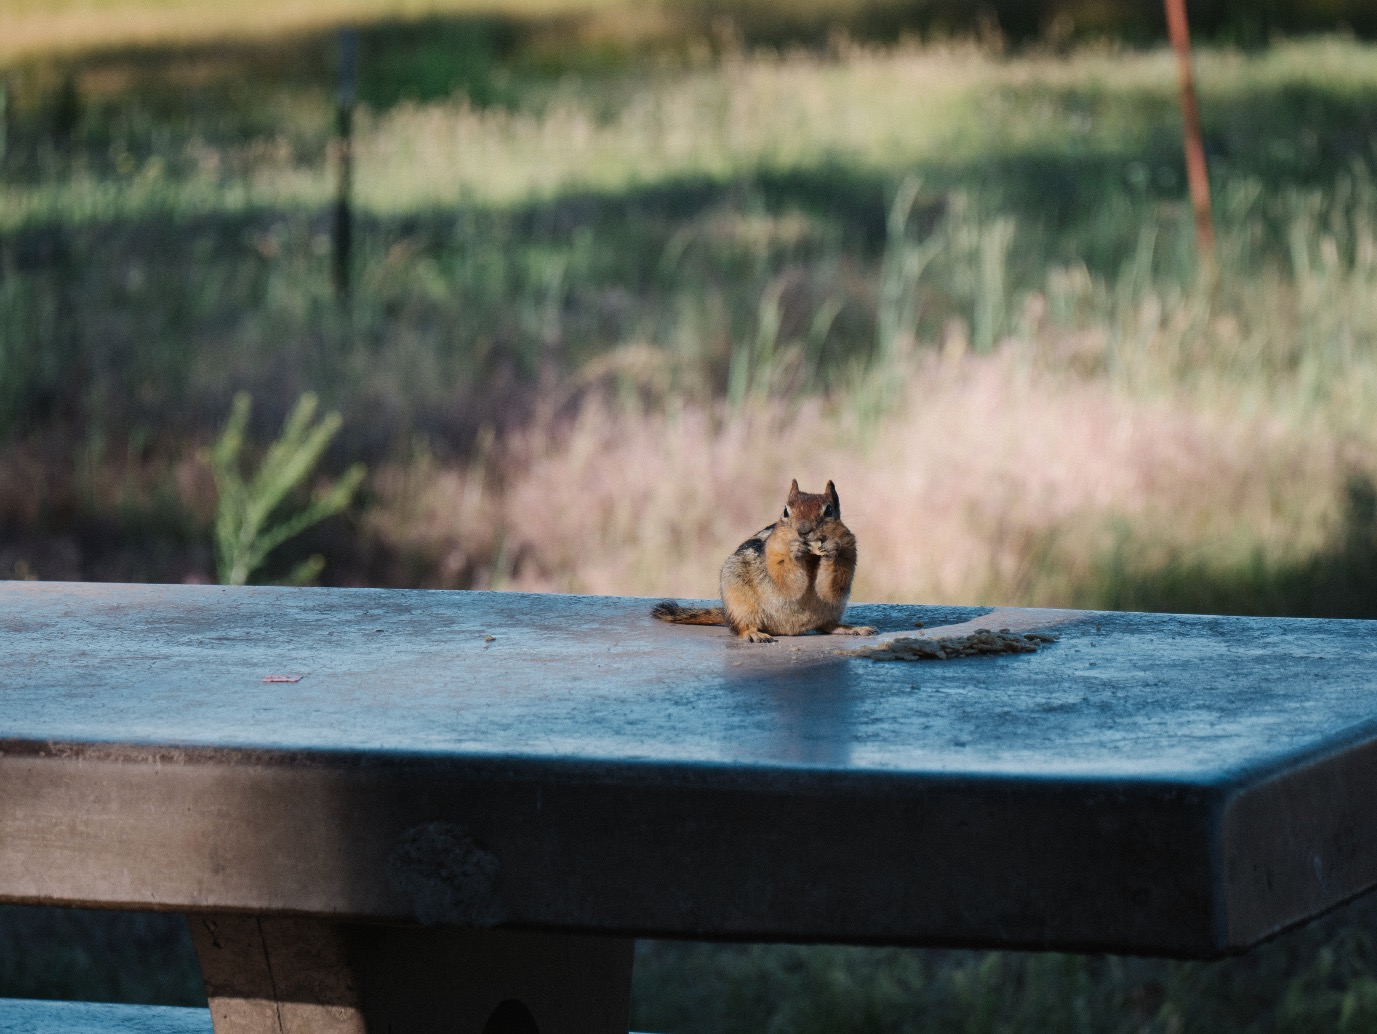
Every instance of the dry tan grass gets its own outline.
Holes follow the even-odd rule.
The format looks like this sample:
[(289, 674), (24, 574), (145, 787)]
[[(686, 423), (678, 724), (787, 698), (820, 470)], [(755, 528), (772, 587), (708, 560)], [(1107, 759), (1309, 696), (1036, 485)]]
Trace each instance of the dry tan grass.
[(486, 454), (482, 452), (466, 467), (441, 466), (428, 452), (419, 449), (409, 463), (388, 464), (375, 472), (370, 485), (374, 502), (365, 515), (362, 530), (366, 536), (390, 544), (420, 567), (418, 583), (423, 587), (490, 585), (503, 579), (506, 572), (502, 565), (503, 501), (485, 468)]
[[(856, 600), (1074, 605), (1119, 536), (1131, 539), (1133, 564), (1150, 571), (1174, 555), (1303, 561), (1335, 541), (1346, 478), (1356, 471), (1372, 474), (1373, 442), (1338, 423), (1223, 389), (1131, 390), (1106, 375), (1074, 373), (1049, 343), (1007, 343), (992, 356), (923, 353), (923, 358), (889, 374), (898, 390), (889, 408), (867, 421), (855, 415), (876, 385), (863, 383), (828, 400), (756, 400), (736, 411), (715, 403), (628, 404), (593, 394), (572, 421), (547, 418), (502, 442), (488, 434), (466, 464), (443, 463), (424, 450), (374, 470), (356, 532), (395, 560), (372, 570), (363, 556), (333, 558), (327, 579), (430, 586), (712, 597), (721, 561), (743, 539), (775, 518), (793, 476), (807, 489), (835, 480), (861, 553)], [(37, 439), (0, 452), (0, 483), (29, 487), (0, 497), (0, 522), (37, 527), (57, 514), (163, 513), (208, 529), (215, 495), (199, 450), (141, 458), (82, 450), (72, 470)], [(42, 560), (32, 570), (43, 577), (79, 577), (85, 569), (74, 545), (70, 561)], [(186, 572), (158, 568), (159, 577), (205, 577), (206, 555), (188, 552)], [(0, 555), (7, 575), (28, 576), (30, 557)]]
[(1222, 395), (1203, 397), (1182, 391), (1154, 398), (1135, 397), (1105, 379), (1038, 367), (1029, 348), (1011, 344), (992, 357), (927, 358), (906, 372), (900, 402), (870, 427), (849, 414), (848, 401), (761, 404), (736, 412), (696, 405), (650, 413), (598, 401), (588, 403), (572, 425), (538, 427), (507, 446), (503, 487), (487, 486), (481, 507), (472, 505), (474, 472), (418, 476), (407, 490), (383, 494), (391, 507), (413, 493), (410, 522), (386, 525), (438, 560), (503, 545), (505, 567), (487, 566), (489, 584), (519, 589), (713, 597), (720, 562), (741, 540), (774, 518), (792, 476), (808, 489), (835, 480), (862, 551), (855, 599), (876, 601), (1064, 603), (1119, 527), (1164, 546), (1208, 547), (1243, 540), (1278, 557), (1304, 556), (1325, 541), (1345, 470), (1343, 442)]

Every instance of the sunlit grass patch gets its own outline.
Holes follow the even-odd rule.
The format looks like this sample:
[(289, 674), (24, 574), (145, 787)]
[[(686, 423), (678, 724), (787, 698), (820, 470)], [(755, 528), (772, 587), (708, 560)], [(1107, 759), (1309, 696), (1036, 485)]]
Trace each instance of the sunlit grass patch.
[[(385, 216), (466, 202), (514, 205), (578, 190), (614, 191), (697, 177), (723, 182), (757, 169), (807, 169), (832, 164), (893, 180), (917, 168), (933, 186), (997, 189), (1015, 201), (1036, 191), (1059, 207), (1088, 190), (1098, 196), (1111, 184), (1065, 181), (1079, 163), (1129, 195), (1156, 199), (1180, 189), (1173, 71), (1168, 54), (1156, 52), (1000, 59), (969, 47), (850, 48), (842, 59), (817, 53), (753, 54), (712, 66), (642, 69), (637, 75), (537, 77), (512, 94), (513, 104), (475, 105), (491, 88), (469, 82), (469, 95), (407, 103), (404, 89), (382, 109), (364, 108), (357, 132), (359, 206)], [(331, 46), (319, 39), (309, 63), (317, 72), (314, 86), (284, 69), (291, 97), (262, 81), (249, 130), (258, 140), (289, 145), (265, 148), (234, 137), (235, 97), (198, 116), (205, 130), (179, 119), (155, 134), (147, 117), (101, 100), (137, 68), (137, 55), (77, 72), (74, 134), (91, 136), (96, 118), (114, 116), (92, 139), (115, 159), (111, 168), (95, 154), (70, 164), (39, 146), (32, 160), (49, 162), (48, 174), (11, 183), (0, 211), (0, 226), (93, 214), (134, 216), (242, 203), (246, 195), (276, 206), (323, 204), (330, 199), (325, 147), (332, 122)], [(1312, 179), (1318, 169), (1334, 170), (1328, 149), (1371, 127), (1363, 99), (1377, 84), (1365, 47), (1338, 41), (1288, 44), (1251, 57), (1207, 50), (1199, 60), (1207, 132), (1220, 170), (1245, 175), (1271, 166)], [(184, 79), (205, 63), (173, 64), (167, 65), (168, 89), (196, 89)], [(22, 132), (10, 144), (12, 153), (25, 145)], [(1010, 175), (1021, 166), (1026, 183)]]
[(301, 0), (288, 5), (252, 0), (229, 5), (201, 0), (160, 0), (156, 3), (102, 0), (8, 0), (0, 13), (0, 65), (22, 57), (98, 49), (113, 46), (184, 44), (227, 39), (269, 39), (287, 33), (313, 31), (345, 24), (366, 24), (398, 19), (412, 20), (441, 15), (494, 15), (532, 18), (617, 11), (624, 16), (629, 6), (618, 0)]

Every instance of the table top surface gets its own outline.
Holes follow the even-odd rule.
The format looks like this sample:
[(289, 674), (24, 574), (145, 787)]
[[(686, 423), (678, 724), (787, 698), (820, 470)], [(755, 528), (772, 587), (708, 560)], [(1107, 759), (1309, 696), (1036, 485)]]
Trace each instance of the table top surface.
[[(962, 915), (866, 928), (862, 919), (789, 929), (781, 903), (716, 927), (702, 908), (678, 926), (659, 915), (574, 919), (508, 902), (502, 916), (514, 922), (676, 934), (1116, 948), (1201, 954), (1237, 948), (1377, 883), (1377, 843), (1358, 845), (1371, 747), (1377, 739), (1377, 622), (854, 605), (847, 617), (892, 635), (949, 626), (1044, 627), (1059, 638), (1035, 653), (922, 662), (877, 662), (840, 653), (864, 641), (815, 635), (760, 645), (735, 643), (722, 628), (672, 626), (649, 618), (650, 600), (495, 593), (0, 582), (0, 792), (10, 763), (63, 762), (66, 779), (115, 766), (217, 765), (216, 771), (348, 769), (376, 761), (394, 780), (426, 768), (463, 782), (410, 817), (411, 829), (444, 820), (451, 842), (500, 843), (507, 829), (472, 802), (471, 781), (499, 779), (579, 795), (584, 822), (647, 822), (646, 845), (701, 829), (711, 793), (729, 838), (801, 808), (791, 830), (826, 812), (815, 837), (831, 837), (873, 804), (873, 823), (936, 823), (949, 809), (956, 830), (992, 801), (977, 845), (986, 878), (1035, 839), (1054, 881), (1058, 838), (1090, 837), (1096, 852), (1140, 853), (1142, 837), (1179, 858), (1189, 891), (1189, 938), (1161, 931), (1116, 937), (1106, 917), (1063, 930), (1045, 917), (986, 922)], [(0, 847), (0, 899), (136, 903), (154, 884), (127, 876), (120, 892), (7, 878)], [(253, 901), (218, 901), (207, 877), (195, 890), (168, 890), (158, 907), (257, 907)], [(395, 914), (395, 887), (370, 904), (361, 897), (299, 908), (353, 915)], [(878, 853), (903, 848), (903, 829), (850, 831)], [(1300, 815), (1305, 832), (1262, 845), (1277, 813)], [(11, 859), (15, 874), (51, 847), (26, 827), (28, 857)], [(996, 841), (1033, 813), (1044, 817), (1017, 843)], [(1119, 826), (1146, 807), (1135, 831)], [(1007, 863), (1010, 881), (1034, 879)]]
[[(1377, 733), (1377, 623), (1055, 611), (1043, 625), (1060, 640), (1033, 654), (882, 664), (840, 655), (867, 640), (813, 635), (762, 645), (736, 643), (724, 629), (670, 625), (650, 619), (648, 600), (501, 593), (108, 585), (0, 582), (0, 739), (594, 760), (637, 765), (673, 762), (769, 768), (803, 766), (853, 771), (1223, 781)], [(909, 635), (958, 622), (999, 625), (1011, 612), (972, 608), (860, 605), (848, 618)]]

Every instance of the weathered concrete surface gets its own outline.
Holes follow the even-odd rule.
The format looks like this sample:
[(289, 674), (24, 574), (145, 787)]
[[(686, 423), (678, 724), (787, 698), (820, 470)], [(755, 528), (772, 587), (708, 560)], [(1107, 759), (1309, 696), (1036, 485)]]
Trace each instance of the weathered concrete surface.
[[(1202, 954), (1238, 949), (1377, 883), (1377, 623), (1095, 614), (1057, 615), (1059, 641), (1036, 654), (905, 665), (836, 657), (856, 640), (820, 636), (756, 646), (730, 642), (724, 631), (655, 623), (645, 600), (468, 593), (0, 583), (0, 900), (254, 911), (608, 933), (903, 943), (992, 944)], [(849, 619), (904, 633), (979, 615), (954, 608), (852, 607)], [(266, 675), (303, 675), (298, 683), (264, 683)]]

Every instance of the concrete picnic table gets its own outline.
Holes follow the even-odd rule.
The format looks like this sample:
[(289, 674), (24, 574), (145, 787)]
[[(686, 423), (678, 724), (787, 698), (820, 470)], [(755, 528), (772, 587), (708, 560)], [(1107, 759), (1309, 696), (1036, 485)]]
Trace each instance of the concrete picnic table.
[(876, 625), (887, 638), (989, 628), (1044, 629), (1059, 637), (1035, 653), (904, 663), (844, 655), (863, 640), (816, 636), (740, 645), (722, 630), (654, 622), (649, 600), (505, 593), (0, 582), (0, 901), (187, 912), (219, 1034), (274, 1031), (625, 1032), (635, 936), (1109, 951), (1207, 957), (1238, 951), (1377, 885), (1377, 622), (855, 605), (848, 620)]

